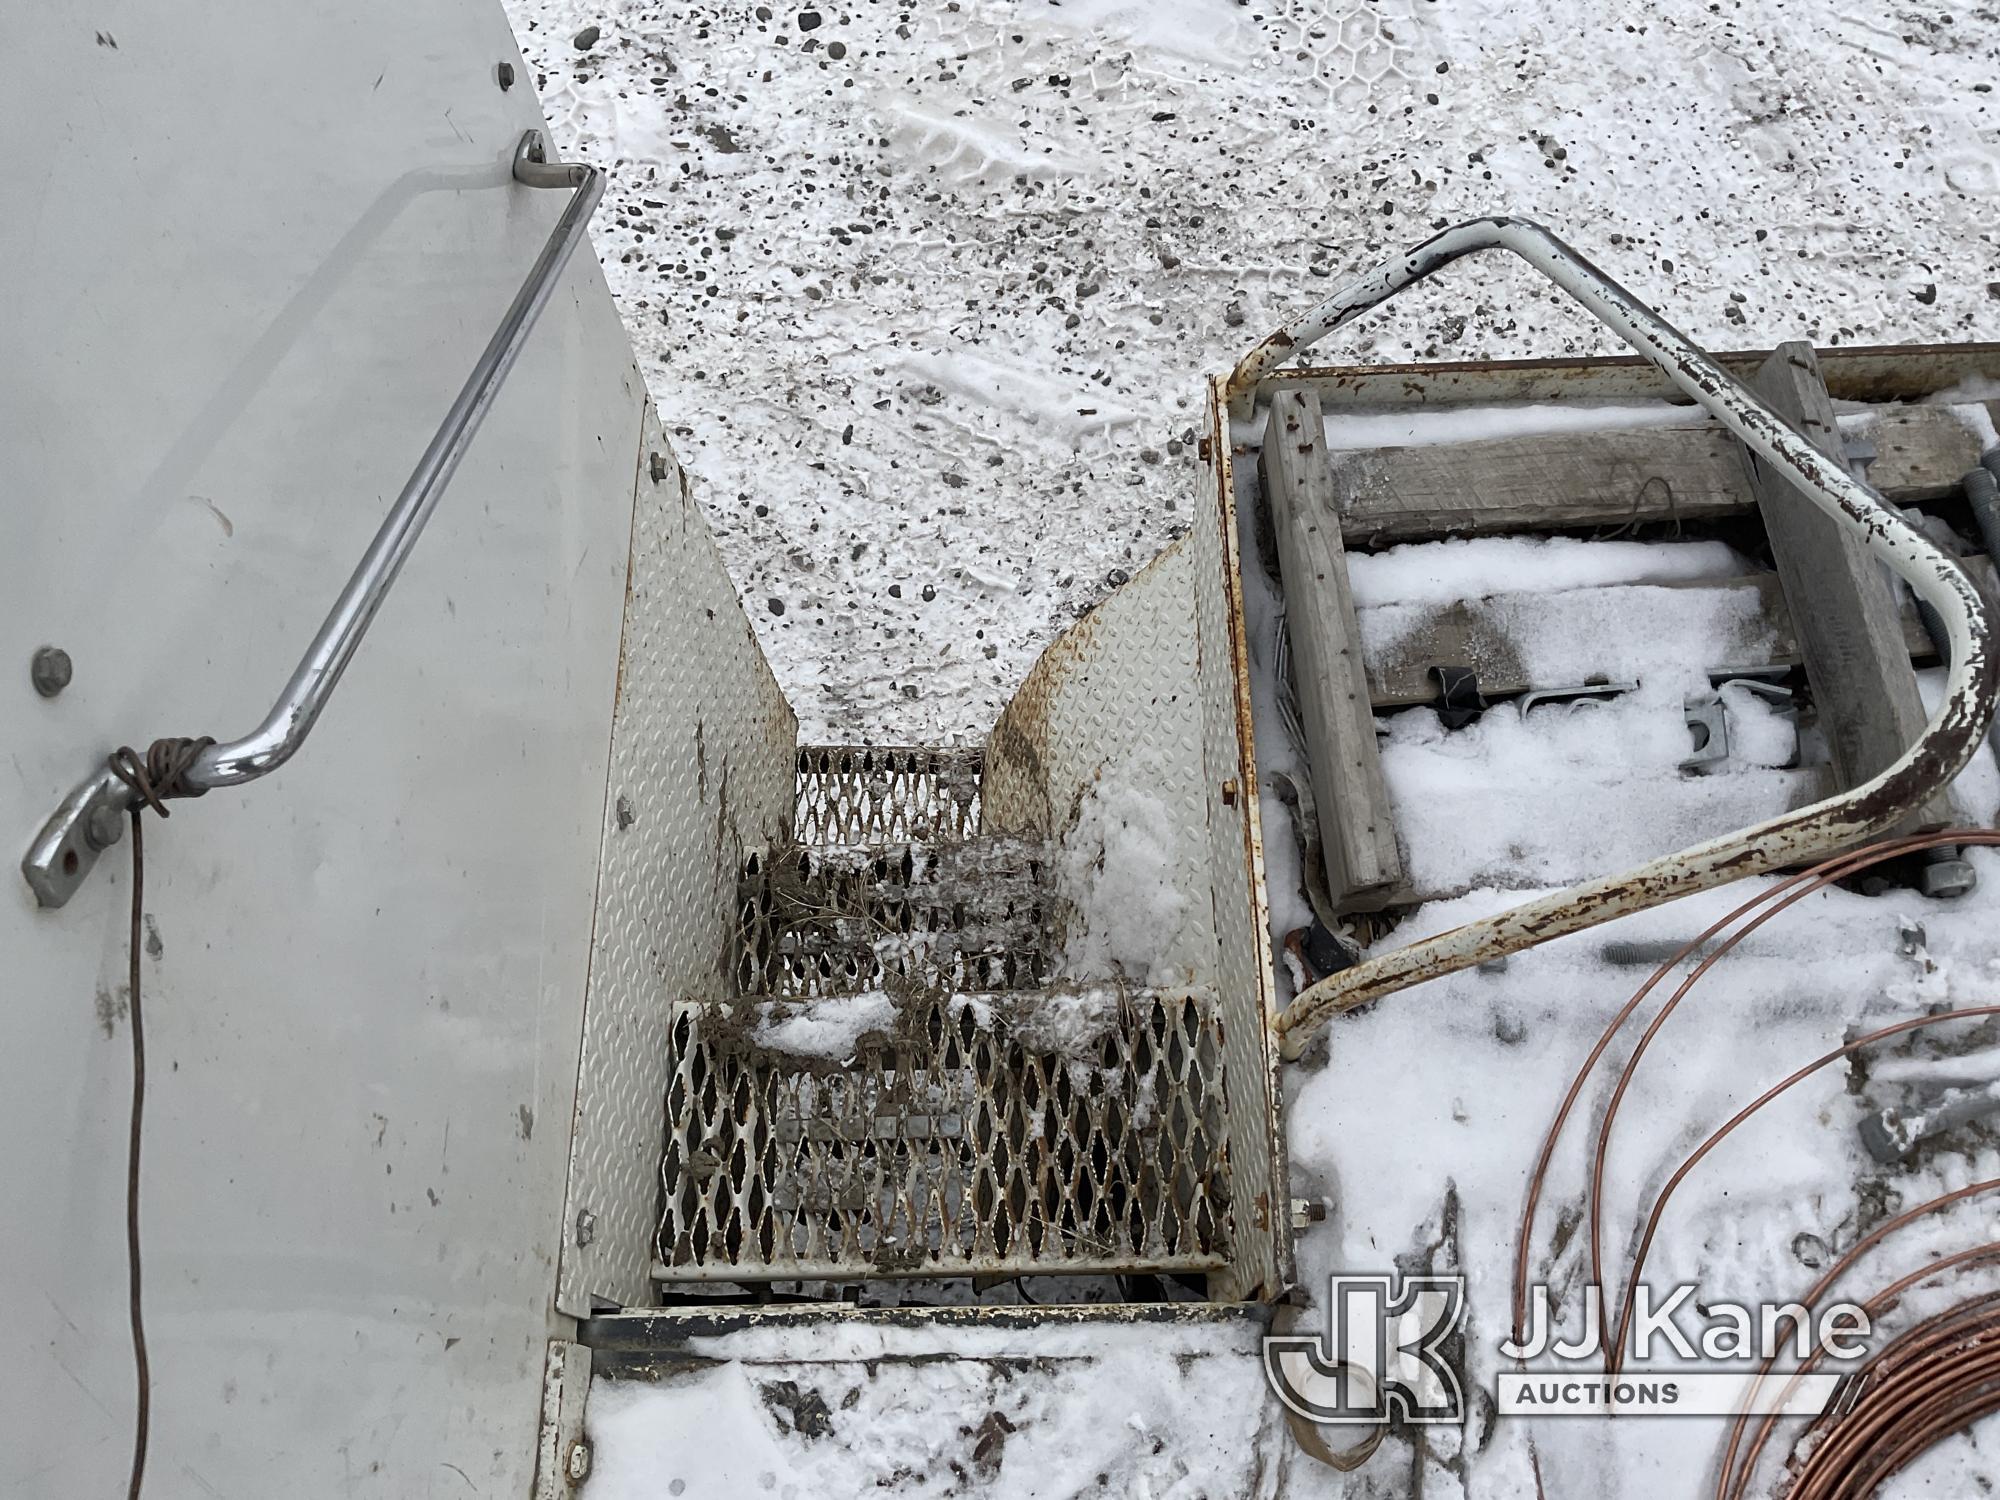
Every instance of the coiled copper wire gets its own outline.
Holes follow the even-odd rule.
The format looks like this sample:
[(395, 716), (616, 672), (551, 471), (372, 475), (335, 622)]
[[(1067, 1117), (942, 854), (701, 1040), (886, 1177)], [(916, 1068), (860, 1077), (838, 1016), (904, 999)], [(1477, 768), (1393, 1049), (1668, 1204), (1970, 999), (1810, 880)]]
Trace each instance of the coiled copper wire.
[[(1923, 1321), (1870, 1357), (1844, 1388), (1853, 1395), (1814, 1420), (1793, 1459), (1786, 1500), (1841, 1500), (1866, 1495), (1937, 1443), (2000, 1407), (2000, 1296), (1981, 1296)], [(1654, 1014), (1621, 1070), (1596, 1134), (1588, 1197), (1592, 1294), (1603, 1298), (1602, 1208), (1605, 1167), (1615, 1118), (1643, 1057), (1665, 1022), (1700, 980), (1748, 935), (1810, 894), (1875, 864), (1942, 845), (2000, 847), (2000, 831), (1955, 829), (1876, 842), (1781, 880), (1734, 908), (1662, 963), (1611, 1020), (1572, 1080), (1544, 1139), (1532, 1173), (1516, 1247), (1513, 1296), (1515, 1338), (1524, 1336), (1533, 1226), (1554, 1152), (1585, 1086), (1618, 1032), (1675, 967), (1725, 932)], [(1682, 1161), (1653, 1200), (1620, 1297), (1615, 1336), (1606, 1345), (1607, 1372), (1616, 1373), (1629, 1330), (1632, 1297), (1669, 1197), (1696, 1165), (1750, 1116), (1814, 1072), (1877, 1042), (1928, 1026), (2000, 1014), (2000, 1006), (1982, 1006), (1917, 1018), (1859, 1036), (1791, 1074), (1737, 1112)], [(1958, 1202), (2000, 1188), (1995, 1178), (1940, 1195), (1879, 1225), (1837, 1261), (1801, 1300), (1808, 1309), (1853, 1265), (1898, 1229)], [(1722, 1455), (1715, 1493), (1718, 1500), (1742, 1500), (1779, 1418), (1766, 1415), (1746, 1447), (1747, 1416), (1736, 1419)], [(1957, 1267), (2000, 1259), (2000, 1240), (1946, 1256), (1904, 1276), (1863, 1305), (1872, 1315), (1893, 1307), (1908, 1288)], [(1817, 1366), (1824, 1354), (1815, 1348), (1792, 1378)]]

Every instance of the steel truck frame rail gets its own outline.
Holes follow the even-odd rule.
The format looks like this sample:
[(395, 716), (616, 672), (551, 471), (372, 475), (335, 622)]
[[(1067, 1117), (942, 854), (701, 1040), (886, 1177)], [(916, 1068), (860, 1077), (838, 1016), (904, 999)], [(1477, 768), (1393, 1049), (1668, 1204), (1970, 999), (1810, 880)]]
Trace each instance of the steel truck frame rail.
[[(574, 189), (550, 237), (356, 568), (270, 710), (251, 734), (205, 748), (182, 778), (189, 786), (205, 791), (250, 782), (278, 769), (297, 752), (317, 721), (521, 352), (573, 251), (585, 239), (588, 221), (603, 192), (604, 174), (587, 164), (549, 162), (541, 132), (529, 129), (516, 144), (512, 180), (531, 189)], [(41, 907), (63, 906), (87, 876), (98, 855), (122, 836), (123, 816), (137, 795), (106, 767), (74, 788), (39, 832), (20, 866)]]
[(1493, 216), (1456, 225), (1342, 287), (1307, 314), (1275, 331), (1247, 353), (1222, 386), (1231, 417), (1249, 417), (1261, 379), (1279, 364), (1401, 291), (1467, 254), (1502, 248), (1527, 261), (1633, 347), (1764, 461), (1772, 464), (1937, 612), (1949, 640), (1949, 670), (1944, 696), (1917, 742), (1873, 779), (1838, 795), (1657, 859), (1635, 869), (1579, 885), (1364, 961), (1306, 988), (1273, 1022), (1286, 1056), (1294, 1058), (1331, 1016), (1421, 982), (1737, 879), (1807, 863), (1881, 835), (1954, 778), (1973, 755), (1992, 716), (1999, 670), (1983, 600), (1960, 567), (1835, 460), (1820, 452), (1696, 345), (1546, 228), (1526, 219)]

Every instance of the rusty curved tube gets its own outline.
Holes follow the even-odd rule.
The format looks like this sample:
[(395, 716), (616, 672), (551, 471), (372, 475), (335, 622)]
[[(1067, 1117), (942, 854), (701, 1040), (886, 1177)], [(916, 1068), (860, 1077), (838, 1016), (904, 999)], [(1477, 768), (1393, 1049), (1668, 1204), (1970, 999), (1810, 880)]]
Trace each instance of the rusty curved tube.
[(1248, 417), (1263, 375), (1333, 331), (1466, 254), (1506, 249), (1535, 267), (1639, 352), (1766, 463), (1772, 464), (1937, 612), (1948, 634), (1950, 668), (1944, 696), (1917, 743), (1874, 778), (1837, 796), (1383, 954), (1322, 980), (1299, 994), (1272, 1023), (1287, 1058), (1296, 1058), (1313, 1033), (1334, 1015), (1422, 982), (1722, 884), (1814, 860), (1882, 835), (1955, 777), (1975, 752), (1993, 713), (1999, 671), (1983, 601), (1958, 565), (1860, 482), (1766, 407), (1751, 391), (1687, 338), (1547, 229), (1526, 219), (1495, 217), (1460, 223), (1348, 284), (1305, 315), (1272, 333), (1244, 356), (1223, 386), (1232, 417)]

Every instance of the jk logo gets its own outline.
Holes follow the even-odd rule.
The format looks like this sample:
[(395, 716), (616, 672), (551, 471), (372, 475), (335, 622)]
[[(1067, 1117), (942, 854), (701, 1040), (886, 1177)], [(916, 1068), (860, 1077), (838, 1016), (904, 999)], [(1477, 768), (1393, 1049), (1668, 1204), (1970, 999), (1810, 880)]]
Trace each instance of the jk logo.
[(1408, 1423), (1456, 1423), (1463, 1419), (1463, 1396), (1458, 1376), (1440, 1349), (1463, 1322), (1465, 1307), (1463, 1277), (1423, 1275), (1400, 1279), (1393, 1274), (1335, 1275), (1329, 1281), (1327, 1330), (1321, 1334), (1272, 1335), (1263, 1341), (1266, 1380), (1289, 1411), (1313, 1424), (1382, 1424), (1396, 1417)]

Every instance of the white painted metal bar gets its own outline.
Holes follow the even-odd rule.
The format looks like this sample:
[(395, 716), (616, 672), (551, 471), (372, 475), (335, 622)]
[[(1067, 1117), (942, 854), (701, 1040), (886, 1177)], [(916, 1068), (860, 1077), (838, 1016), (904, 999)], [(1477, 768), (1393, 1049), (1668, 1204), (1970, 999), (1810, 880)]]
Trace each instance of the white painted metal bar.
[(1387, 953), (1330, 977), (1302, 992), (1274, 1022), (1287, 1056), (1296, 1057), (1313, 1032), (1335, 1014), (1422, 982), (1729, 881), (1813, 861), (1886, 832), (1953, 779), (1974, 754), (1992, 714), (1999, 672), (1984, 602), (1964, 572), (1918, 530), (1771, 411), (1721, 365), (1547, 229), (1526, 219), (1495, 217), (1459, 224), (1346, 285), (1307, 314), (1272, 333), (1244, 356), (1221, 389), (1232, 416), (1249, 416), (1261, 379), (1278, 365), (1390, 297), (1468, 253), (1505, 248), (1534, 266), (1626, 341), (1860, 542), (1937, 612), (1950, 640), (1950, 671), (1943, 697), (1917, 743), (1877, 776), (1845, 793), (1652, 861), (1636, 869), (1587, 883)]
[[(575, 248), (585, 239), (589, 218), (603, 192), (603, 174), (587, 164), (547, 162), (541, 131), (529, 130), (517, 145), (512, 172), (515, 181), (530, 188), (566, 188), (575, 190), (547, 242), (362, 558), (269, 712), (249, 735), (205, 748), (184, 776), (187, 785), (204, 791), (250, 782), (279, 768), (296, 753), (316, 722), (496, 398)], [(136, 793), (107, 768), (101, 768), (67, 796), (36, 837), (21, 865), (24, 875), (42, 907), (61, 907), (80, 885), (100, 852), (116, 842)]]

